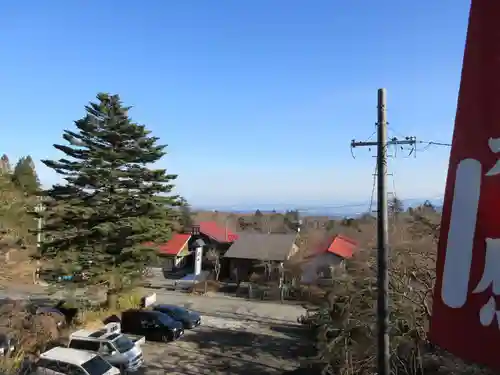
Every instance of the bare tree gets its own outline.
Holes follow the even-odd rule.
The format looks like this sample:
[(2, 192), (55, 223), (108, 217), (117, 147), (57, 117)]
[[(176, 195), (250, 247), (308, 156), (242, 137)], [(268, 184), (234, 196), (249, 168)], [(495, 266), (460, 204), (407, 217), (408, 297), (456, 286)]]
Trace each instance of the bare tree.
[(217, 281), (218, 281), (220, 274), (221, 267), (220, 262), (220, 254), (218, 250), (214, 248), (209, 248), (206, 253), (205, 258), (207, 262), (210, 266), (211, 267)]
[(270, 281), (272, 274), (272, 270), (273, 266), (271, 262), (270, 261), (266, 261), (262, 264), (264, 265), (266, 280)]
[(285, 298), (285, 293), (286, 293), (288, 289), (287, 285), (285, 285), (285, 269), (283, 263), (279, 263), (278, 268), (277, 266), (279, 280), (279, 284), (278, 286), (280, 293), (280, 301), (283, 302)]
[(215, 280), (218, 281), (220, 276), (221, 266), (220, 262), (220, 258), (218, 255), (215, 259), (214, 266)]
[[(392, 236), (392, 249), (389, 270), (391, 313), (390, 319), (391, 367), (393, 373), (403, 375), (441, 374), (446, 375), (457, 374), (480, 375), (493, 374), (475, 366), (466, 364), (429, 343), (426, 334), (430, 317), (432, 313), (431, 296), (435, 280), (435, 250), (437, 235), (439, 231), (439, 218), (437, 214), (418, 212), (399, 221), (397, 231)], [(376, 258), (374, 251), (358, 252), (357, 257), (347, 262), (345, 272), (336, 272), (332, 279), (333, 285), (322, 288), (321, 301), (314, 300), (317, 308), (308, 310), (305, 321), (317, 334), (317, 347), (320, 360), (325, 364), (325, 374), (371, 375), (377, 372), (376, 365), (375, 315), (377, 275)], [(313, 294), (309, 292), (306, 296), (313, 302)]]
[(328, 266), (330, 275), (329, 275), (331, 279), (332, 285), (335, 284), (336, 276), (336, 266), (334, 265), (330, 265)]

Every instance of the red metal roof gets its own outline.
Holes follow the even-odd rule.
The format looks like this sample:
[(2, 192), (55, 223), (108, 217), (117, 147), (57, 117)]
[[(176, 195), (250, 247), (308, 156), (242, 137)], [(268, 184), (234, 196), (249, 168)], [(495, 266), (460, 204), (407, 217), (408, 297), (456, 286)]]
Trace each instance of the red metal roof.
[(162, 244), (158, 246), (158, 250), (160, 254), (169, 255), (177, 255), (182, 249), (190, 238), (192, 234), (181, 234), (175, 233), (172, 237), (167, 243)]
[(356, 241), (341, 235), (337, 235), (333, 240), (329, 246), (326, 251), (346, 259), (352, 258), (356, 250), (358, 245)]
[(200, 232), (214, 239), (219, 242), (233, 242), (237, 240), (239, 236), (228, 229), (224, 227), (219, 226), (216, 222), (207, 221), (205, 222), (200, 222), (199, 224), (200, 228)]

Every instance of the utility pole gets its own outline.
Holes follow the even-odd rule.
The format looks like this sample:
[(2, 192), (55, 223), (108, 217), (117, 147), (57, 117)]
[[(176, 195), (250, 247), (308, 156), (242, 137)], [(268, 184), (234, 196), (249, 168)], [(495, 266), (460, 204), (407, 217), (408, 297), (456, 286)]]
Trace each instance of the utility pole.
[(404, 140), (392, 139), (388, 141), (387, 136), (386, 99), (386, 89), (382, 88), (378, 90), (377, 138), (377, 142), (357, 142), (352, 139), (351, 148), (377, 146), (377, 245), (378, 249), (377, 258), (377, 266), (378, 270), (377, 283), (378, 288), (377, 309), (377, 315), (378, 337), (377, 343), (378, 357), (378, 375), (390, 375), (389, 319), (389, 283), (388, 264), (389, 260), (388, 243), (388, 210), (386, 186), (387, 186), (387, 148), (392, 145), (415, 145), (416, 141), (414, 137), (408, 137)]

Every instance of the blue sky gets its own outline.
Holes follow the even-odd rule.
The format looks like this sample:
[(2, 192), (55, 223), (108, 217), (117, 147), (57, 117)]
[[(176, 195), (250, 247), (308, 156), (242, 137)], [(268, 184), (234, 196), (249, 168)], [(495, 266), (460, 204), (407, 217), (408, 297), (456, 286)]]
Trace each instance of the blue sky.
[[(73, 122), (84, 114), (83, 107), (99, 91), (118, 93), (126, 104), (133, 105), (132, 118), (146, 125), (169, 146), (169, 154), (160, 164), (179, 176), (176, 189), (195, 205), (340, 204), (368, 200), (371, 193), (375, 150), (358, 149), (353, 160), (349, 147), (350, 139), (366, 140), (375, 129), (377, 88), (386, 87), (388, 91), (388, 116), (393, 135), (415, 135), (418, 139), (450, 142), (455, 111), (470, 0), (377, 1), (342, 0), (162, 1), (49, 1), (19, 0), (0, 4), (0, 104), (0, 152), (14, 159), (30, 153), (35, 160), (60, 157), (51, 144), (60, 142), (62, 130), (73, 127)], [(415, 158), (405, 158), (402, 151), (389, 163), (396, 191), (401, 198), (425, 198), (443, 195), (449, 148), (432, 147)], [(58, 181), (56, 174), (37, 163), (41, 181), (47, 185)]]

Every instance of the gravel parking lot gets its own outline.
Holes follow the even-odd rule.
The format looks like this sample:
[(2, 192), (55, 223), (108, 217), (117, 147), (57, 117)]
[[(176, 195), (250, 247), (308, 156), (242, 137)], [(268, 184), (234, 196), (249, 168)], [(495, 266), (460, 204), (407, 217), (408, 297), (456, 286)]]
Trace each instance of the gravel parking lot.
[[(299, 366), (300, 357), (305, 357), (311, 354), (311, 342), (305, 338), (303, 328), (296, 323), (297, 317), (304, 313), (304, 309), (300, 306), (268, 302), (251, 301), (219, 294), (208, 296), (194, 296), (175, 291), (149, 290), (157, 294), (157, 302), (174, 304), (198, 311), (202, 314), (202, 326), (187, 332), (181, 340), (171, 343), (145, 343), (144, 350), (146, 363), (144, 375), (169, 374), (184, 375), (207, 374), (276, 374), (286, 370), (291, 370)], [(0, 291), (0, 298), (24, 299), (29, 298), (45, 298), (47, 293), (42, 290), (38, 291), (11, 288)]]
[(254, 302), (228, 297), (199, 297), (165, 292), (157, 295), (158, 303), (172, 303), (199, 311), (203, 314), (202, 326), (187, 332), (182, 339), (172, 343), (147, 343), (144, 347), (146, 363), (145, 373), (149, 375), (164, 374), (190, 375), (195, 374), (275, 374), (298, 367), (300, 357), (307, 355), (311, 347), (304, 335), (303, 329), (296, 322), (296, 317), (304, 312), (302, 307), (270, 303)]

